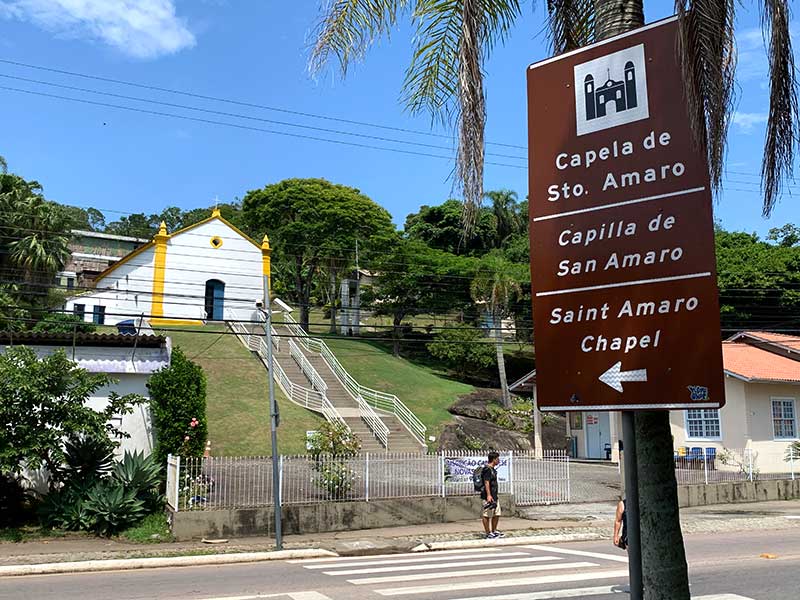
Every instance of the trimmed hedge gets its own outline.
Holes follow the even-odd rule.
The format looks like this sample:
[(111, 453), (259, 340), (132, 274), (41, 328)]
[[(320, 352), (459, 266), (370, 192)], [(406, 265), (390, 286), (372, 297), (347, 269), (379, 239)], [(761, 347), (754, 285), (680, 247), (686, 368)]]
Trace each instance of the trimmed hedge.
[(189, 360), (180, 348), (173, 349), (170, 365), (153, 374), (147, 386), (150, 393), (150, 405), (156, 432), (156, 446), (154, 452), (160, 464), (164, 465), (168, 454), (187, 456), (202, 456), (205, 448), (208, 433), (206, 411), (206, 377), (201, 367)]

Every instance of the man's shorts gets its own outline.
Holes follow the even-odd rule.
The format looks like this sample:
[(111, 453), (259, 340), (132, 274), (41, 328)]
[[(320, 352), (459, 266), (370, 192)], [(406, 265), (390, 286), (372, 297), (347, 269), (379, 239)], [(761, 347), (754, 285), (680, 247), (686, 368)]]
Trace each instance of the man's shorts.
[(482, 518), (492, 519), (492, 518), (501, 516), (501, 507), (498, 501), (496, 507), (492, 509), (482, 509), (486, 502), (485, 500), (481, 500), (482, 512), (481, 514)]

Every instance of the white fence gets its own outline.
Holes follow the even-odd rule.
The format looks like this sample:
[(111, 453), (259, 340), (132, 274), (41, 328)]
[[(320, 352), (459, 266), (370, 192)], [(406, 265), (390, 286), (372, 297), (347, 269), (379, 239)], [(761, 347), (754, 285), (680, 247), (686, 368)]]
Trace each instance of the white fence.
[[(458, 452), (438, 454), (382, 453), (347, 457), (325, 456), (281, 456), (278, 461), (281, 504), (295, 504), (340, 501), (365, 501), (400, 498), (476, 495), (471, 478), (473, 468), (486, 463), (483, 454)], [(273, 501), (272, 476), (272, 461), (270, 457), (229, 457), (225, 458), (186, 458), (168, 463), (168, 490), (173, 489), (176, 498), (168, 503), (175, 510), (205, 510), (254, 507), (271, 505)], [(500, 493), (513, 493), (518, 505), (565, 503), (570, 501), (569, 459), (564, 452), (550, 452), (538, 457), (531, 453), (501, 452), (501, 464), (498, 471)]]
[(799, 475), (797, 471), (800, 466), (800, 453), (788, 443), (786, 449), (761, 449), (757, 447), (741, 449), (691, 448), (675, 453), (676, 477), (678, 484), (702, 484), (773, 479), (794, 479)]
[(173, 510), (177, 510), (179, 505), (180, 489), (180, 457), (169, 455), (167, 459), (167, 482), (166, 491), (166, 502)]

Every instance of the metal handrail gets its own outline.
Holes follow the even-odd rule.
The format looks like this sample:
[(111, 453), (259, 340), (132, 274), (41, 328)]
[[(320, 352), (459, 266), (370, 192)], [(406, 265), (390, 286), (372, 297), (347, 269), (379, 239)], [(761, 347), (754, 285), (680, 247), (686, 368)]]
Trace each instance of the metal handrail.
[(324, 341), (317, 338), (311, 338), (288, 313), (284, 313), (283, 318), (284, 324), (303, 346), (307, 350), (319, 353), (325, 362), (351, 396), (356, 399), (360, 398), (372, 407), (395, 414), (398, 418), (421, 445), (426, 446), (425, 435), (427, 428), (396, 395), (383, 392), (361, 385), (347, 372)]
[(360, 417), (368, 426), (380, 443), (388, 450), (389, 446), (389, 429), (381, 420), (378, 415), (369, 404), (367, 404), (360, 396), (356, 400), (358, 405)]
[(313, 388), (327, 394), (328, 386), (294, 341), (295, 340), (289, 339), (290, 356), (294, 359), (298, 366), (311, 383)]

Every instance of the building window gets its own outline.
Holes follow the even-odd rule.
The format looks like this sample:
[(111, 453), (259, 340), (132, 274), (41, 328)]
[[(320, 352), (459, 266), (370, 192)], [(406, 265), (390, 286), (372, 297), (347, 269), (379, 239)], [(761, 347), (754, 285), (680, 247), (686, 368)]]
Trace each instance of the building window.
[(75, 279), (70, 277), (66, 279), (66, 286), (68, 290), (74, 289)]
[(210, 245), (214, 248), (218, 248), (222, 247), (223, 243), (223, 241), (219, 236), (215, 236), (210, 239)]
[(73, 314), (81, 320), (84, 320), (85, 314), (85, 304), (73, 304)]
[(718, 409), (691, 409), (686, 411), (686, 421), (687, 437), (691, 439), (717, 439), (721, 437), (719, 414)]
[(95, 305), (93, 308), (93, 323), (99, 325), (105, 324), (105, 306)]
[(621, 90), (617, 90), (616, 93), (616, 99), (620, 99), (622, 98), (622, 94)]
[(792, 398), (773, 398), (771, 401), (772, 413), (773, 431), (775, 439), (793, 439), (797, 437), (797, 432), (795, 410), (795, 400)]

